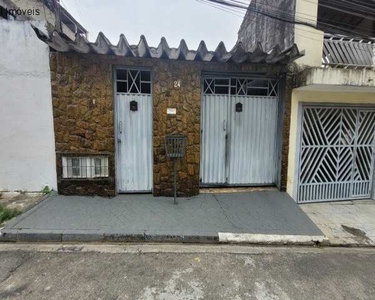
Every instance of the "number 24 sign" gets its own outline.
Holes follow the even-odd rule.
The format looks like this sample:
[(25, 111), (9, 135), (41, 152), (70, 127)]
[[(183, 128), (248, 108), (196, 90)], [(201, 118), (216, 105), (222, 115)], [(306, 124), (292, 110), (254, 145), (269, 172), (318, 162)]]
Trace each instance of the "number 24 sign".
[(180, 88), (181, 86), (181, 81), (180, 80), (176, 80), (175, 82), (174, 80), (174, 88)]

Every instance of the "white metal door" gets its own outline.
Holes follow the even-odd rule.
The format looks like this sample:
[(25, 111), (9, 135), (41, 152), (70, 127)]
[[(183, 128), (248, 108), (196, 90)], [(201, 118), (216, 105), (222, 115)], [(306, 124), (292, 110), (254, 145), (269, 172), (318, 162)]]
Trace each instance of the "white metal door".
[(244, 186), (259, 185), (275, 185), (277, 176), (277, 125), (278, 109), (277, 82), (273, 81), (238, 78), (221, 78), (219, 79), (205, 79), (204, 90), (202, 101), (202, 133), (201, 156), (201, 184), (205, 186), (216, 185), (240, 185)]
[[(270, 185), (276, 183), (277, 157), (276, 147), (277, 129), (277, 114), (278, 102), (277, 97), (234, 96), (230, 99), (229, 111), (230, 117), (229, 127), (228, 168), (228, 184), (235, 185)], [(236, 104), (242, 103), (242, 112), (236, 112)]]
[(229, 95), (204, 95), (202, 106), (202, 130), (201, 161), (200, 170), (202, 183), (209, 184), (222, 184), (226, 183), (226, 130), (227, 126)]
[(116, 166), (116, 170), (117, 188), (119, 192), (150, 192), (152, 189), (152, 168), (153, 164), (152, 159), (152, 100), (150, 86), (145, 89), (147, 93), (142, 93), (141, 83), (145, 82), (150, 83), (149, 73), (145, 75), (142, 81), (141, 72), (136, 70), (121, 70), (122, 74), (117, 76), (116, 116), (117, 161)]
[(302, 121), (298, 191), (298, 203), (344, 200), (370, 197), (371, 193), (374, 161), (375, 110), (347, 107), (328, 107), (306, 106), (303, 110)]

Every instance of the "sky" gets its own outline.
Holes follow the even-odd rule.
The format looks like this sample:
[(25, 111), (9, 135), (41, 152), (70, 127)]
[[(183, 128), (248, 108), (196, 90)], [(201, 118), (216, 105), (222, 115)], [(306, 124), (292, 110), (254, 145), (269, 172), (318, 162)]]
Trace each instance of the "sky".
[(159, 44), (161, 37), (165, 37), (170, 47), (178, 47), (181, 39), (185, 39), (189, 49), (197, 49), (199, 42), (204, 39), (209, 50), (215, 50), (220, 41), (224, 42), (228, 51), (236, 44), (238, 30), (242, 21), (243, 16), (215, 8), (194, 0), (60, 0), (61, 4), (89, 31), (89, 40), (94, 41), (101, 30), (113, 44), (117, 44), (120, 34), (124, 34), (130, 44), (138, 44), (141, 34), (145, 35), (149, 45), (155, 47)]

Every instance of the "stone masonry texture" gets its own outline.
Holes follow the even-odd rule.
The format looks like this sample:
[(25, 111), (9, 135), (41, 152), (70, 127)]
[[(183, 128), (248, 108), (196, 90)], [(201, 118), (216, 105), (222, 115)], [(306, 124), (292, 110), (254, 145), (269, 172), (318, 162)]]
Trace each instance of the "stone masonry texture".
[[(115, 56), (91, 54), (63, 53), (52, 52), (50, 60), (51, 71), (57, 171), (59, 193), (64, 194), (93, 195), (112, 196), (116, 195), (114, 116), (114, 94), (113, 73), (116, 66), (145, 67), (151, 69), (153, 84), (152, 90), (153, 106), (153, 195), (158, 196), (173, 196), (172, 160), (166, 158), (164, 146), (164, 136), (171, 134), (183, 134), (187, 136), (186, 156), (177, 165), (179, 187), (178, 196), (190, 196), (199, 194), (200, 148), (201, 72), (236, 72), (259, 73), (270, 76), (277, 76), (284, 71), (284, 66), (274, 65), (220, 63), (208, 62), (176, 61), (159, 59), (129, 58)], [(86, 156), (105, 155), (109, 157), (109, 177), (97, 179), (62, 179), (61, 156)], [(287, 155), (283, 149), (282, 177), (286, 175)], [(177, 109), (177, 115), (167, 115), (166, 111), (169, 106)], [(173, 87), (177, 79), (182, 85), (178, 88)], [(285, 186), (286, 178), (281, 178), (281, 183)], [(285, 94), (290, 98), (290, 93)], [(288, 135), (288, 129), (284, 133)]]

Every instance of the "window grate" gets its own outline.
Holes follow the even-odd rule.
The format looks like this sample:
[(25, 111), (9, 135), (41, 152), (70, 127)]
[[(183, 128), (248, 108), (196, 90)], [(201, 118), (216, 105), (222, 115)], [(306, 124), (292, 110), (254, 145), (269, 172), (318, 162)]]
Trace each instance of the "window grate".
[(102, 156), (91, 156), (89, 157), (62, 157), (63, 178), (93, 178), (108, 177), (108, 157)]
[(151, 94), (151, 72), (146, 70), (124, 69), (116, 69), (116, 79), (117, 93), (138, 94)]
[(273, 96), (277, 97), (279, 93), (279, 80), (261, 79), (227, 77), (229, 78), (212, 78), (204, 79), (204, 94), (236, 95), (245, 96)]
[(186, 149), (186, 147), (187, 137), (183, 135), (170, 135), (165, 137), (165, 148), (167, 157), (174, 158), (179, 158), (184, 157)]

